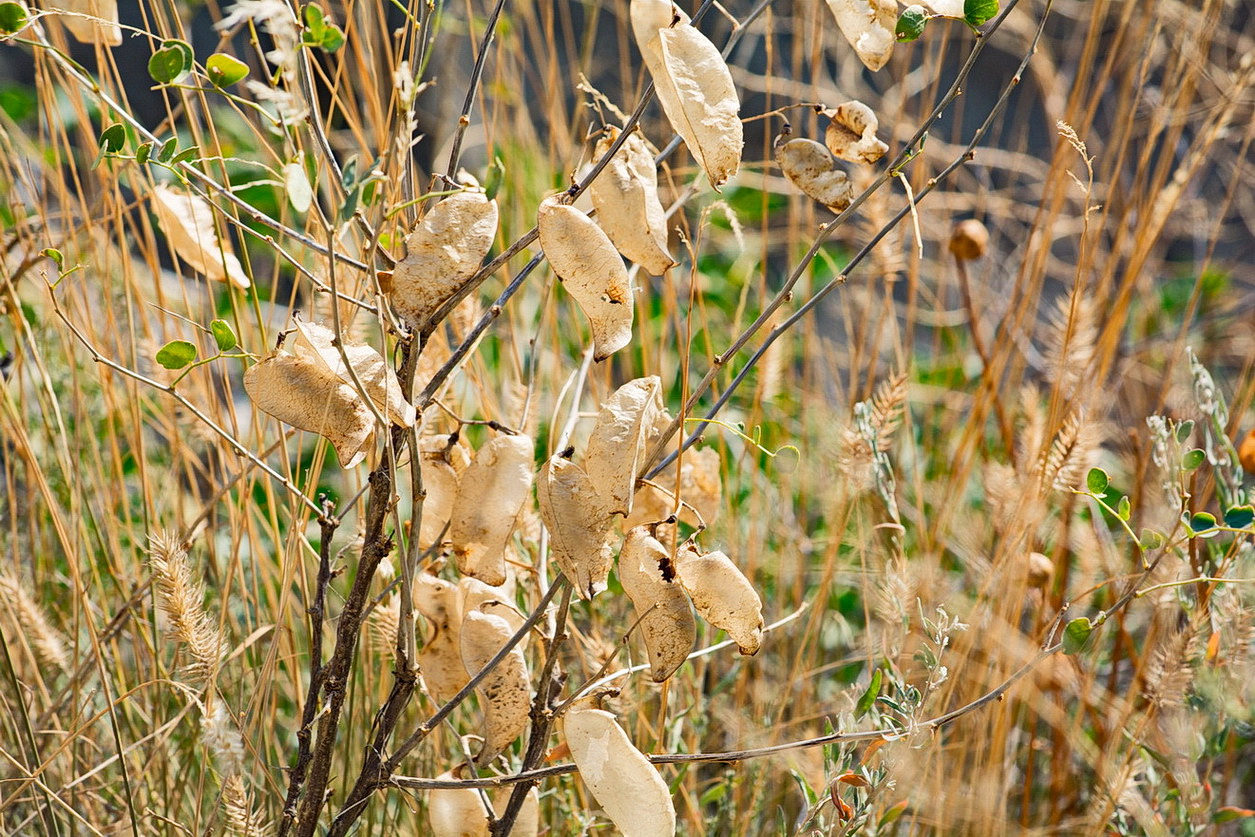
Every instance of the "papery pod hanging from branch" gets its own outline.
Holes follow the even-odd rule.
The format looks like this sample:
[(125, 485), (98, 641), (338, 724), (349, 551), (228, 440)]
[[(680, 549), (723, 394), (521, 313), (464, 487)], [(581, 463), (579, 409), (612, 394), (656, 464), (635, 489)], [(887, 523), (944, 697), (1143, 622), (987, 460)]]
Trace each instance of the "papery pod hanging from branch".
[(581, 467), (559, 454), (551, 458), (542, 469), (537, 488), (537, 496), (541, 516), (549, 532), (553, 558), (581, 597), (589, 599), (606, 589), (609, 570), (613, 562), (612, 549), (606, 538), (612, 524), (612, 517), (589, 477)]
[[(478, 764), (486, 764), (508, 748), (527, 728), (530, 711), (530, 679), (521, 644), (515, 646), (497, 666), (475, 687), (484, 715), (484, 745), (475, 758)], [(500, 650), (515, 632), (508, 621), (499, 615), (473, 610), (465, 614), (460, 633), (463, 662), (469, 675), (474, 678)]]
[(788, 126), (775, 140), (775, 157), (783, 172), (803, 193), (837, 213), (849, 206), (854, 197), (854, 190), (845, 171), (836, 167), (834, 158), (823, 144), (809, 139), (800, 138), (788, 139), (789, 131)]
[[(491, 831), (481, 792), (471, 788), (432, 789), (428, 794), (428, 819), (431, 837), (489, 837)], [(510, 837), (535, 837), (539, 830), (539, 793), (533, 787), (526, 796), (509, 833)], [(510, 797), (510, 788), (492, 793), (493, 809), (498, 818), (504, 813)], [(436, 780), (462, 780), (460, 769), (456, 769), (438, 775)]]
[(666, 782), (643, 754), (635, 748), (612, 714), (597, 707), (597, 698), (585, 698), (574, 703), (564, 715), (564, 734), (573, 760), (583, 781), (606, 814), (625, 837), (673, 837), (676, 827), (674, 805)]
[(489, 200), (482, 192), (468, 191), (448, 196), (433, 206), (406, 238), (406, 256), (396, 264), (392, 274), (390, 298), (394, 308), (413, 328), (423, 331), (430, 328), (429, 318), (469, 279), (477, 272), (495, 240), (498, 224), (498, 208), (495, 200)]
[(847, 161), (871, 164), (880, 160), (888, 150), (888, 146), (876, 136), (878, 120), (871, 108), (859, 101), (849, 101), (834, 108), (821, 111), (822, 115), (826, 116), (831, 120), (825, 134), (825, 143), (834, 156)]
[[(653, 156), (639, 132), (633, 132), (588, 190), (597, 213), (596, 222), (605, 231), (620, 253), (653, 275), (661, 275), (676, 264), (667, 249), (666, 215), (658, 196), (657, 175)], [(606, 154), (620, 134), (618, 127), (609, 126), (596, 146), (595, 157), (599, 159)]]
[(241, 264), (231, 251), (229, 243), (219, 238), (214, 222), (213, 209), (206, 200), (190, 193), (179, 191), (160, 183), (153, 191), (152, 208), (172, 250), (184, 263), (212, 280), (232, 283), (243, 290), (249, 287), (251, 283)]
[(533, 441), (524, 435), (499, 435), (482, 446), (460, 480), (449, 529), (449, 536), (460, 571), (492, 585), (499, 585), (506, 581), (504, 551), (516, 519), (530, 493), (533, 475)]
[[(458, 597), (460, 612), (464, 614), (476, 610), (505, 619), (513, 631), (519, 630), (526, 620), (526, 616), (517, 609), (512, 602), (514, 595), (514, 580), (512, 576), (503, 585), (491, 586), (473, 577), (464, 577), (458, 580)], [(525, 635), (519, 644), (519, 648), (525, 648), (528, 639)]]
[(585, 468), (593, 484), (604, 499), (608, 513), (626, 516), (631, 512), (639, 468), (647, 454), (646, 447), (648, 435), (664, 410), (661, 394), (661, 380), (656, 376), (647, 376), (629, 382), (618, 388), (602, 406), (588, 443), (585, 459)]
[(729, 70), (718, 50), (705, 36), (690, 24), (690, 18), (667, 0), (631, 0), (630, 11), (635, 38), (654, 83), (658, 98), (672, 126), (682, 138), (716, 189), (737, 172), (743, 147), (743, 130), (739, 115), (739, 99)]
[(652, 679), (656, 682), (666, 681), (688, 657), (696, 641), (696, 625), (689, 598), (678, 582), (670, 553), (643, 525), (629, 530), (618, 560), (618, 575), (625, 592), (633, 603), (638, 619), (638, 629), (641, 633), (649, 656)]
[(419, 651), (418, 660), (425, 691), (435, 700), (442, 703), (453, 697), (469, 680), (462, 656), (460, 633), (462, 615), (458, 585), (426, 573), (420, 573), (415, 576), (414, 589), (415, 606), (428, 624), (424, 645)]
[(826, 0), (843, 35), (854, 49), (859, 58), (867, 68), (873, 71), (879, 70), (890, 59), (896, 40), (897, 4), (896, 0)]
[(680, 459), (679, 495), (685, 505), (677, 503), (674, 494), (676, 490), (676, 462), (672, 463), (650, 481), (654, 484), (642, 486), (635, 496), (633, 508), (624, 525), (629, 528), (646, 523), (654, 523), (665, 520), (679, 508), (678, 519), (689, 526), (711, 526), (717, 519), (722, 504), (722, 458), (717, 448), (706, 447), (698, 449), (689, 448)]
[(686, 544), (681, 547), (676, 557), (676, 571), (681, 584), (691, 598), (698, 613), (712, 626), (726, 631), (744, 655), (756, 654), (761, 644), (764, 623), (760, 598), (747, 578), (724, 553), (718, 551), (701, 554), (693, 546)]
[(450, 443), (450, 436), (443, 434), (419, 438), (422, 482), (426, 496), (423, 502), (419, 538), (419, 547), (425, 549), (430, 547), (444, 534), (451, 518), (458, 490), (460, 476), (469, 465), (469, 457), (464, 447), (458, 442)]
[(69, 14), (60, 16), (61, 20), (71, 34), (80, 42), (108, 46), (119, 46), (123, 41), (116, 0), (57, 0), (51, 5), (62, 10), (99, 19), (93, 20)]
[[(342, 339), (343, 357), (335, 344), (336, 335), (333, 330), (322, 325), (294, 318), (296, 333), (292, 340), (292, 352), (299, 354), (304, 350), (311, 357), (315, 357), (325, 364), (330, 372), (346, 384), (355, 387), (358, 382), (367, 396), (390, 423), (406, 427), (412, 426), (416, 419), (416, 408), (404, 398), (397, 375), (383, 356), (371, 346)], [(348, 366), (343, 362), (346, 356), (348, 360)]]
[(626, 268), (618, 252), (604, 231), (583, 212), (561, 202), (560, 195), (543, 200), (538, 213), (538, 228), (540, 244), (554, 272), (589, 319), (593, 336), (595, 360), (602, 361), (631, 341), (634, 308)]

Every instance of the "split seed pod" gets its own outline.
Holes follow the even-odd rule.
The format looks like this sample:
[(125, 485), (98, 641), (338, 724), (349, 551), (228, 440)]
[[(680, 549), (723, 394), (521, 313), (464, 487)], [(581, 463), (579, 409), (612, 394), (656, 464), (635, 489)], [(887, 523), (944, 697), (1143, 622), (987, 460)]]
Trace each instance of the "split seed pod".
[(495, 240), (498, 224), (498, 208), (495, 200), (489, 201), (483, 193), (467, 191), (448, 196), (432, 207), (406, 239), (406, 256), (397, 263), (393, 272), (391, 300), (396, 311), (413, 327), (420, 330), (428, 329), (430, 316), (477, 272)]
[(670, 122), (704, 170), (715, 189), (738, 171), (743, 147), (743, 129), (739, 117), (740, 102), (730, 72), (719, 51), (705, 36), (690, 24), (690, 18), (667, 0), (631, 0), (631, 16), (635, 38), (654, 83), (658, 98)]
[(592, 706), (591, 701), (581, 700), (572, 705), (565, 715), (564, 725), (566, 741), (581, 778), (605, 813), (625, 837), (673, 837), (676, 827), (674, 806), (667, 784), (646, 757), (634, 747), (611, 713)]
[(429, 633), (423, 646), (419, 651), (418, 660), (426, 692), (435, 700), (442, 703), (453, 697), (469, 680), (462, 654), (460, 635), (462, 616), (457, 585), (426, 573), (420, 573), (415, 577), (414, 589), (415, 605), (428, 624)]
[(228, 282), (242, 289), (250, 287), (251, 283), (241, 264), (231, 251), (229, 242), (220, 239), (214, 224), (213, 210), (207, 201), (191, 193), (180, 192), (162, 184), (154, 188), (152, 208), (171, 248), (182, 261), (211, 280)]
[(888, 150), (888, 146), (877, 137), (878, 120), (871, 108), (859, 101), (851, 101), (821, 112), (831, 120), (825, 135), (825, 143), (834, 156), (847, 161), (871, 164), (881, 159)]
[(633, 603), (639, 622), (639, 628), (649, 656), (652, 679), (656, 682), (666, 681), (688, 657), (696, 641), (696, 625), (688, 597), (678, 582), (669, 552), (657, 539), (650, 535), (647, 527), (641, 526), (629, 531), (619, 557), (618, 575), (625, 592)]
[(60, 18), (67, 29), (79, 42), (109, 46), (119, 46), (123, 41), (116, 0), (59, 0), (55, 5), (62, 10), (90, 16), (100, 20), (91, 20), (73, 15), (65, 15)]
[(867, 68), (873, 71), (879, 70), (890, 59), (896, 40), (895, 34), (897, 13), (897, 0), (828, 0), (828, 4), (845, 38), (854, 48), (859, 58)]
[(715, 551), (700, 556), (693, 547), (687, 545), (681, 548), (676, 558), (676, 570), (681, 584), (690, 596), (697, 611), (712, 626), (726, 631), (744, 655), (754, 655), (760, 648), (764, 624), (761, 600), (749, 581), (723, 552)]
[[(654, 275), (661, 275), (676, 264), (667, 249), (666, 216), (658, 195), (656, 170), (653, 157), (639, 133), (633, 132), (589, 188), (592, 202), (597, 211), (596, 221), (607, 234), (621, 254)], [(595, 153), (598, 158), (603, 157), (621, 133), (617, 127), (610, 126), (597, 144)]]
[(629, 382), (618, 388), (602, 406), (588, 443), (585, 468), (593, 484), (604, 499), (608, 513), (626, 516), (631, 512), (639, 466), (646, 455), (646, 439), (657, 418), (664, 410), (661, 394), (661, 380), (656, 376), (647, 376)]
[(595, 360), (601, 361), (630, 343), (634, 312), (627, 271), (618, 252), (605, 232), (589, 217), (574, 207), (563, 204), (556, 195), (543, 201), (538, 212), (539, 241), (554, 272), (589, 319), (593, 335)]
[[(477, 764), (486, 764), (508, 748), (524, 731), (528, 725), (530, 709), (530, 681), (526, 662), (521, 645), (516, 645), (496, 667), (475, 687), (484, 715), (484, 744), (476, 759)], [(506, 618), (474, 610), (466, 613), (460, 631), (463, 662), (472, 678), (483, 669), (515, 632)]]
[(522, 435), (501, 435), (491, 440), (480, 449), (460, 480), (448, 533), (460, 571), (495, 586), (506, 582), (504, 550), (518, 515), (531, 491), (533, 472), (533, 443), (529, 437)]
[(798, 138), (785, 141), (788, 134), (787, 129), (777, 137), (775, 148), (776, 160), (784, 173), (803, 193), (837, 213), (849, 206), (854, 197), (853, 187), (844, 171), (836, 167), (834, 159), (825, 146), (810, 139)]
[[(428, 813), (432, 837), (490, 837), (490, 828), (480, 791), (469, 788), (432, 789), (428, 794)], [(539, 795), (536, 788), (532, 788), (525, 798), (510, 833), (510, 837), (535, 837), (539, 830)], [(493, 808), (498, 817), (503, 814), (510, 798), (510, 789), (493, 793)], [(458, 780), (462, 778), (455, 770), (438, 775), (437, 780)]]
[(579, 465), (561, 456), (553, 456), (542, 469), (536, 491), (541, 517), (549, 531), (554, 559), (582, 598), (589, 599), (606, 589), (608, 573), (613, 561), (612, 549), (606, 538), (612, 523), (611, 516), (589, 477)]

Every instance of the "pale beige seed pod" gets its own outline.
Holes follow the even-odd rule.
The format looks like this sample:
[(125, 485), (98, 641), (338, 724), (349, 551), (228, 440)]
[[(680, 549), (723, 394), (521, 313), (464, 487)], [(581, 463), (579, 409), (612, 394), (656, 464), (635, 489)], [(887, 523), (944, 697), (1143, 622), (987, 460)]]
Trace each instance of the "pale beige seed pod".
[(498, 226), (498, 208), (495, 200), (488, 200), (482, 192), (466, 191), (444, 198), (431, 208), (406, 239), (406, 256), (395, 265), (391, 282), (391, 302), (398, 313), (414, 328), (423, 330), (429, 327), (429, 319), (480, 267), (495, 239)]
[(626, 516), (631, 512), (639, 469), (648, 453), (645, 449), (649, 433), (664, 410), (661, 394), (661, 380), (656, 376), (648, 376), (630, 381), (617, 389), (603, 404), (590, 437), (585, 457), (585, 469), (597, 491), (603, 497), (607, 512)]
[(256, 407), (276, 418), (301, 430), (317, 433), (331, 442), (343, 467), (352, 468), (363, 460), (376, 426), (375, 418), (354, 388), (340, 380), (322, 364), (307, 358), (280, 351), (248, 369), (244, 376), (245, 390)]
[(492, 585), (500, 585), (506, 581), (504, 550), (518, 516), (531, 491), (533, 472), (533, 443), (529, 437), (522, 435), (500, 435), (486, 443), (477, 453), (460, 480), (449, 529), (449, 536), (460, 571)]
[(589, 217), (574, 207), (563, 204), (556, 195), (543, 201), (538, 212), (538, 229), (540, 243), (554, 272), (562, 281), (565, 288), (589, 319), (594, 343), (594, 359), (600, 362), (628, 344), (631, 340), (634, 309), (627, 271), (618, 252), (604, 231)]
[(153, 191), (152, 208), (172, 250), (187, 265), (212, 280), (231, 283), (242, 289), (249, 288), (251, 283), (241, 264), (231, 251), (230, 243), (218, 237), (211, 205), (199, 196), (160, 184)]
[(879, 70), (890, 59), (896, 40), (897, 0), (828, 0), (828, 5), (836, 20), (843, 35), (853, 48), (864, 65), (873, 71)]
[[(369, 345), (342, 339), (343, 357), (335, 344), (335, 331), (320, 324), (294, 318), (295, 334), (290, 345), (292, 353), (319, 361), (342, 382), (354, 388), (360, 384), (364, 393), (387, 420), (400, 426), (409, 427), (413, 425), (417, 415), (415, 407), (404, 398), (397, 376), (382, 354)], [(344, 361), (347, 356), (347, 367)]]
[[(471, 788), (432, 789), (428, 794), (428, 819), (431, 837), (487, 837), (491, 832), (481, 792)], [(533, 787), (525, 798), (510, 832), (510, 837), (535, 837), (539, 830), (539, 793)], [(493, 809), (498, 818), (503, 814), (510, 798), (510, 788), (492, 793)], [(462, 778), (458, 770), (441, 773), (436, 780), (458, 780)]]
[(691, 598), (698, 613), (712, 626), (726, 631), (744, 655), (756, 654), (761, 644), (764, 623), (761, 600), (749, 581), (723, 552), (715, 551), (701, 555), (692, 546), (684, 545), (676, 558), (676, 571), (681, 584)]
[(423, 502), (419, 538), (419, 547), (425, 549), (432, 545), (444, 534), (451, 517), (458, 490), (460, 476), (469, 465), (469, 458), (464, 447), (459, 443), (449, 444), (449, 436), (444, 434), (419, 438), (422, 483), (426, 496)]
[(783, 131), (776, 142), (775, 151), (776, 161), (790, 181), (809, 197), (838, 213), (850, 205), (854, 197), (853, 187), (846, 173), (835, 166), (835, 160), (824, 145), (809, 139), (799, 138), (782, 141), (788, 134)]
[[(658, 195), (657, 174), (653, 157), (647, 145), (638, 132), (633, 132), (588, 189), (593, 205), (597, 209), (596, 222), (606, 233), (621, 254), (653, 275), (661, 275), (676, 264), (667, 248), (666, 216)], [(604, 156), (621, 133), (617, 127), (609, 126), (595, 147), (596, 158)]]
[(625, 592), (633, 603), (650, 661), (651, 677), (656, 682), (664, 682), (684, 663), (696, 643), (696, 624), (688, 596), (678, 582), (669, 552), (657, 539), (651, 536), (647, 527), (641, 526), (629, 531), (618, 560), (618, 575)]
[(690, 24), (688, 16), (677, 10), (669, 0), (632, 0), (630, 10), (635, 38), (654, 83), (657, 96), (670, 122), (701, 166), (716, 189), (738, 171), (743, 147), (743, 130), (739, 115), (739, 98), (729, 70), (717, 48), (700, 32)]
[(666, 783), (645, 756), (635, 748), (612, 714), (594, 706), (593, 701), (586, 699), (574, 703), (564, 716), (564, 731), (568, 747), (581, 778), (605, 813), (625, 837), (673, 837), (676, 827), (674, 805)]
[(831, 109), (822, 110), (822, 114), (831, 120), (825, 134), (825, 142), (828, 148), (837, 158), (853, 162), (871, 164), (880, 160), (888, 150), (888, 146), (877, 137), (878, 120), (871, 108), (859, 101), (850, 101)]
[(433, 699), (442, 703), (453, 697), (470, 680), (462, 659), (460, 632), (462, 613), (459, 600), (458, 585), (426, 573), (418, 573), (414, 581), (414, 604), (427, 623), (425, 641), (419, 652), (418, 658), (424, 689)]
[[(516, 645), (485, 677), (476, 688), (484, 718), (484, 744), (476, 759), (477, 763), (486, 764), (508, 748), (527, 728), (530, 712), (530, 679), (524, 654), (520, 645)], [(508, 621), (501, 616), (476, 610), (465, 613), (460, 632), (463, 662), (470, 677), (475, 677), (498, 652), (515, 632)]]
[(89, 16), (98, 20), (92, 20), (74, 15), (64, 15), (59, 17), (69, 31), (79, 42), (107, 46), (119, 46), (122, 42), (122, 34), (116, 0), (57, 0), (52, 6), (65, 11)]
[(537, 496), (541, 517), (549, 532), (553, 558), (582, 598), (590, 599), (606, 589), (608, 573), (613, 561), (612, 549), (606, 538), (612, 524), (612, 517), (590, 478), (580, 466), (559, 455), (551, 458), (542, 469), (537, 488)]
[(654, 485), (642, 486), (635, 498), (632, 512), (625, 521), (625, 528), (662, 521), (678, 511), (679, 520), (690, 526), (713, 525), (717, 519), (722, 505), (722, 459), (717, 447), (686, 450), (681, 459), (679, 494), (685, 505), (678, 504), (673, 494), (676, 490), (676, 462), (672, 463), (651, 481)]

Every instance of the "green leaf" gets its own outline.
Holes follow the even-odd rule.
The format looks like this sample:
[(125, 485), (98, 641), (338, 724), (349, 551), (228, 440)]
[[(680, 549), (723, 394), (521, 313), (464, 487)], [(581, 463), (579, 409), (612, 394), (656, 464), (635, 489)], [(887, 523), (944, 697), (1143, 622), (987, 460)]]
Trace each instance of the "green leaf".
[(244, 79), (249, 73), (249, 67), (243, 62), (230, 55), (223, 53), (216, 53), (208, 58), (206, 62), (206, 70), (209, 81), (215, 86), (221, 88), (235, 84)]
[(1205, 460), (1206, 456), (1205, 451), (1198, 449), (1194, 449), (1187, 452), (1182, 456), (1181, 467), (1183, 471), (1192, 472), (1201, 466)]
[(168, 343), (158, 350), (155, 360), (162, 366), (172, 370), (184, 368), (196, 360), (197, 352), (195, 345), (187, 341), (176, 340)]
[(306, 30), (313, 36), (312, 43), (316, 44), (322, 40), (326, 25), (324, 12), (317, 3), (310, 3), (303, 8), (303, 18)]
[(1255, 810), (1240, 808), (1232, 806), (1225, 806), (1216, 810), (1212, 816), (1212, 823), (1221, 824), (1247, 818), (1255, 817)]
[(345, 35), (342, 29), (334, 25), (328, 25), (319, 44), (320, 48), (329, 53), (333, 53), (339, 50), (345, 44)]
[(142, 165), (146, 163), (152, 154), (154, 147), (154, 143), (150, 142), (146, 142), (138, 147), (136, 151), (135, 158), (137, 164)]
[(878, 830), (898, 820), (908, 807), (908, 800), (903, 800), (889, 808), (882, 814), (878, 823)]
[(996, 16), (1000, 10), (998, 0), (964, 0), (964, 20), (973, 27), (979, 26)]
[(494, 199), (499, 191), (504, 180), (505, 170), (504, 163), (499, 155), (495, 155), (489, 166), (485, 180), (485, 197), (490, 201)]
[(104, 153), (113, 153), (119, 151), (125, 146), (126, 136), (125, 127), (121, 124), (115, 124), (105, 129), (101, 134), (98, 143), (100, 150)]
[(59, 249), (53, 248), (46, 248), (40, 252), (41, 254), (51, 259), (57, 266), (59, 270), (64, 270), (64, 255)]
[(913, 5), (906, 8), (898, 20), (895, 30), (895, 36), (898, 41), (909, 42), (918, 39), (923, 33), (929, 19), (929, 15), (924, 7), (917, 5)]
[(1229, 508), (1224, 514), (1224, 521), (1226, 526), (1236, 529), (1244, 529), (1251, 525), (1255, 520), (1255, 507), (1248, 505)]
[(1191, 530), (1195, 533), (1201, 533), (1213, 530), (1217, 527), (1217, 522), (1215, 516), (1207, 512), (1200, 512), (1191, 516), (1188, 523)]
[(191, 70), (194, 63), (194, 56), (190, 44), (179, 40), (166, 40), (158, 50), (153, 53), (148, 62), (148, 74), (159, 84), (172, 84), (184, 78)]
[(1184, 444), (1192, 433), (1194, 428), (1194, 420), (1186, 420), (1176, 427), (1176, 439), (1179, 443)]
[(1064, 632), (1063, 641), (1064, 654), (1073, 655), (1080, 653), (1085, 647), (1089, 641), (1093, 632), (1093, 625), (1087, 617), (1079, 617), (1068, 622)]
[(883, 677), (883, 669), (877, 668), (873, 674), (868, 688), (859, 699), (856, 704), (855, 711), (855, 715), (856, 719), (863, 717), (872, 708), (879, 693)]
[(1127, 521), (1130, 519), (1131, 513), (1131, 505), (1128, 496), (1121, 496), (1117, 506), (1117, 514), (1122, 520)]
[(161, 144), (157, 154), (157, 160), (167, 164), (177, 148), (178, 141), (177, 137), (173, 137)]
[(238, 339), (229, 323), (221, 319), (215, 319), (210, 324), (210, 330), (215, 340), (217, 347), (220, 352), (224, 352), (229, 351), (238, 345)]
[(0, 3), (0, 32), (7, 33), (16, 33), (26, 26), (28, 19), (28, 14), (26, 9), (22, 4), (13, 2)]
[(199, 150), (196, 146), (192, 146), (175, 154), (169, 161), (168, 164), (173, 167), (196, 158), (199, 154)]
[(1089, 492), (1095, 495), (1100, 495), (1104, 494), (1109, 484), (1109, 478), (1106, 472), (1100, 468), (1093, 468), (1087, 473), (1086, 482)]
[(1165, 536), (1158, 531), (1148, 528), (1143, 528), (1138, 542), (1144, 550), (1153, 550), (1162, 547), (1165, 542)]

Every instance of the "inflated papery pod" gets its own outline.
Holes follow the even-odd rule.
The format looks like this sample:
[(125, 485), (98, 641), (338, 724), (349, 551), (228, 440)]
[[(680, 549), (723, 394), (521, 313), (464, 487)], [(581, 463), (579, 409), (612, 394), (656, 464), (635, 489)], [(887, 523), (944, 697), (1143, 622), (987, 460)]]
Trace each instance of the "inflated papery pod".
[(867, 68), (873, 71), (879, 70), (890, 59), (896, 40), (897, 0), (828, 0), (828, 4), (844, 37), (854, 49), (859, 58)]
[(647, 527), (641, 526), (629, 531), (618, 559), (618, 575), (625, 592), (633, 603), (650, 662), (651, 677), (656, 682), (666, 681), (688, 657), (696, 641), (696, 624), (688, 596), (679, 584), (669, 551), (652, 535)]
[(790, 139), (787, 127), (775, 140), (775, 158), (786, 177), (806, 195), (838, 213), (850, 205), (854, 197), (853, 187), (846, 173), (836, 166), (834, 158), (823, 144), (809, 139), (801, 138)]
[(533, 443), (529, 436), (520, 435), (499, 435), (481, 447), (461, 478), (449, 528), (449, 539), (460, 571), (492, 585), (500, 585), (506, 581), (504, 551), (518, 515), (530, 494), (533, 476)]
[(678, 509), (679, 520), (690, 526), (711, 526), (717, 519), (722, 503), (722, 489), (721, 456), (717, 448), (708, 447), (699, 449), (689, 448), (681, 457), (678, 493), (684, 504), (677, 503), (674, 495), (677, 490), (675, 461), (651, 480), (654, 485), (643, 485), (635, 496), (632, 512), (625, 521), (625, 526), (629, 528), (646, 523), (655, 523), (665, 520)]
[(554, 272), (590, 321), (594, 344), (594, 358), (601, 361), (631, 342), (634, 309), (627, 271), (621, 257), (606, 233), (583, 212), (561, 201), (561, 196), (554, 196), (543, 201), (538, 212), (538, 230), (540, 243)]
[(612, 514), (627, 516), (631, 511), (639, 467), (647, 454), (646, 447), (648, 435), (664, 411), (661, 393), (661, 380), (656, 376), (648, 376), (630, 381), (617, 389), (602, 406), (589, 440), (585, 458), (585, 468), (593, 484), (604, 499), (607, 510)]
[[(481, 792), (472, 788), (431, 789), (428, 793), (428, 817), (431, 837), (489, 837), (491, 831)], [(539, 830), (539, 794), (534, 787), (526, 796), (512, 828), (509, 833), (511, 837), (535, 837)], [(491, 795), (494, 811), (498, 817), (505, 811), (510, 795), (510, 789), (494, 791)], [(438, 775), (437, 780), (462, 780), (461, 767)]]
[(360, 383), (362, 392), (391, 423), (406, 427), (412, 426), (416, 419), (416, 408), (404, 398), (397, 376), (382, 354), (371, 346), (342, 339), (340, 349), (335, 346), (335, 333), (331, 328), (294, 318), (295, 334), (291, 339), (294, 352), (300, 353), (302, 349), (325, 363), (329, 371), (344, 383), (356, 387)]
[(676, 557), (676, 571), (681, 584), (691, 598), (698, 613), (712, 626), (726, 631), (744, 655), (753, 655), (760, 649), (764, 624), (761, 599), (747, 578), (724, 553), (718, 551), (702, 554), (692, 545), (686, 544), (680, 548)]
[(427, 624), (424, 643), (419, 652), (418, 660), (425, 690), (435, 700), (442, 703), (453, 697), (469, 680), (462, 656), (460, 633), (462, 614), (458, 585), (426, 573), (420, 573), (415, 576), (414, 587), (415, 605)]
[(495, 200), (489, 200), (482, 192), (466, 191), (445, 197), (432, 207), (406, 238), (406, 256), (396, 264), (392, 275), (390, 299), (395, 309), (414, 329), (424, 330), (430, 327), (429, 318), (471, 277), (477, 272), (495, 240), (498, 224), (498, 208)]
[(551, 458), (541, 470), (537, 488), (537, 497), (541, 516), (550, 534), (550, 542), (554, 559), (582, 598), (590, 599), (606, 589), (608, 573), (613, 562), (612, 546), (606, 540), (612, 525), (612, 517), (585, 470), (569, 459), (559, 455)]
[(825, 143), (832, 154), (841, 159), (860, 163), (871, 164), (880, 160), (888, 150), (888, 146), (877, 137), (878, 119), (870, 107), (858, 101), (849, 101), (834, 108), (821, 111), (822, 115), (827, 116), (831, 120), (825, 134)]
[[(218, 238), (211, 205), (201, 197), (160, 184), (153, 191), (152, 208), (170, 247), (182, 261), (211, 280), (227, 282), (243, 289), (250, 287), (250, 281), (238, 259), (232, 253), (229, 242)], [(78, 22), (86, 23), (79, 17)]]
[(676, 820), (673, 802), (667, 785), (653, 765), (631, 742), (612, 714), (600, 708), (598, 698), (585, 698), (573, 703), (564, 716), (564, 729), (567, 745), (581, 778), (605, 813), (625, 837), (671, 837), (675, 834)]
[[(486, 764), (508, 748), (527, 728), (530, 711), (530, 678), (521, 643), (514, 646), (501, 662), (492, 669), (475, 688), (484, 717), (484, 725), (481, 732), (485, 742), (476, 757), (477, 764)], [(472, 610), (465, 613), (460, 633), (463, 662), (469, 675), (474, 678), (501, 649), (515, 632), (509, 621), (496, 613), (487, 613), (482, 610)]]
[(712, 185), (717, 188), (738, 171), (743, 147), (743, 130), (739, 115), (739, 98), (729, 70), (718, 49), (700, 32), (690, 24), (690, 18), (667, 0), (631, 0), (630, 12), (635, 38), (654, 83), (658, 98), (670, 122), (704, 170)]
[[(653, 275), (661, 275), (676, 264), (667, 249), (666, 216), (658, 195), (657, 174), (653, 156), (639, 132), (633, 132), (588, 189), (597, 212), (596, 220), (622, 255)], [(609, 126), (596, 146), (595, 156), (599, 159), (606, 154), (620, 134), (618, 127)]]
[(99, 44), (105, 46), (119, 46), (123, 41), (116, 0), (58, 0), (53, 6), (62, 10), (92, 17), (98, 20), (93, 20), (69, 14), (60, 16), (60, 20), (77, 40), (84, 43)]
[(425, 549), (431, 546), (444, 534), (451, 518), (461, 475), (469, 465), (469, 457), (464, 447), (456, 441), (451, 442), (448, 434), (420, 437), (419, 443), (422, 481), (426, 496), (423, 502), (419, 539), (419, 547)]

